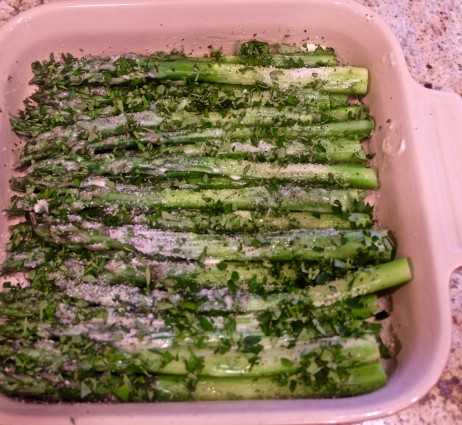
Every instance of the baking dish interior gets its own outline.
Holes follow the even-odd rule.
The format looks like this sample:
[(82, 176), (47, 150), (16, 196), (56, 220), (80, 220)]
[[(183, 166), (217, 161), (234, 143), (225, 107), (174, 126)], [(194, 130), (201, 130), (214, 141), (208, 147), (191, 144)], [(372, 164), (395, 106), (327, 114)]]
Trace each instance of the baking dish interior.
[[(370, 11), (349, 1), (312, 0), (308, 1), (166, 1), (147, 2), (60, 2), (28, 11), (6, 27), (0, 38), (2, 62), (0, 66), (0, 112), (1, 140), (0, 209), (6, 209), (11, 192), (7, 189), (11, 166), (18, 154), (18, 141), (9, 128), (8, 115), (17, 113), (24, 98), (34, 89), (28, 85), (31, 62), (64, 52), (80, 56), (89, 54), (112, 55), (134, 52), (144, 54), (160, 50), (183, 49), (188, 54), (200, 55), (208, 52), (208, 46), (222, 47), (224, 53), (234, 51), (235, 42), (255, 38), (277, 43), (318, 43), (336, 48), (341, 63), (367, 67), (370, 71), (370, 88), (365, 100), (376, 123), (375, 135), (364, 146), (373, 154), (372, 165), (378, 167), (381, 186), (378, 192), (371, 196), (378, 224), (392, 232), (398, 243), (397, 255), (410, 257), (414, 277), (413, 282), (392, 292), (392, 325), (401, 343), (397, 365), (386, 387), (370, 394), (335, 400), (315, 400), (166, 404), (135, 406), (86, 406), (80, 413), (87, 423), (98, 423), (96, 418), (122, 418), (128, 415), (137, 423), (146, 423), (154, 413), (158, 424), (168, 420), (176, 424), (189, 417), (190, 423), (213, 423), (217, 417), (224, 423), (254, 423), (320, 423), (364, 420), (387, 414), (403, 408), (424, 395), (436, 381), (444, 366), (449, 349), (450, 335), (450, 318), (448, 302), (448, 282), (451, 270), (442, 269), (440, 245), (432, 229), (420, 177), (424, 172), (423, 155), (428, 141), (417, 139), (413, 129), (419, 119), (413, 96), (415, 83), (410, 78), (398, 43), (380, 19)], [(51, 407), (21, 404), (2, 398), (0, 408), (5, 414), (25, 416), (34, 415), (37, 422), (51, 423), (76, 414), (73, 406)], [(3, 248), (8, 236), (6, 218), (2, 214), (0, 226)]]

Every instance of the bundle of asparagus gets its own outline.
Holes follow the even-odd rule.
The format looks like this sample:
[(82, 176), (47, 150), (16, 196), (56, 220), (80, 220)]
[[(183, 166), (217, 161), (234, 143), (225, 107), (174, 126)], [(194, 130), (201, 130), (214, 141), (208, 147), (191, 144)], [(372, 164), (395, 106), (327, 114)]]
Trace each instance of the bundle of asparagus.
[[(378, 317), (377, 292), (411, 280), (408, 259), (394, 259), (395, 245), (386, 229), (373, 229), (372, 207), (366, 203), (367, 190), (378, 189), (377, 171), (369, 167), (361, 142), (371, 134), (375, 125), (360, 97), (367, 92), (368, 72), (364, 68), (338, 66), (334, 50), (317, 47), (312, 50), (252, 41), (239, 45), (237, 56), (225, 56), (215, 50), (205, 57), (187, 57), (178, 52), (108, 58), (64, 56), (32, 64), (37, 91), (24, 102), (24, 110), (11, 120), (14, 131), (27, 140), (10, 187), (19, 193), (12, 198), (8, 215), (25, 219), (12, 227), (7, 256), (0, 268), (4, 283), (0, 308), (0, 389), (9, 396), (44, 401), (133, 401), (247, 399), (348, 396), (371, 391), (384, 385), (387, 377), (381, 361), (386, 349), (380, 338), (380, 325), (371, 319)], [(24, 275), (23, 284), (15, 284), (18, 275)]]

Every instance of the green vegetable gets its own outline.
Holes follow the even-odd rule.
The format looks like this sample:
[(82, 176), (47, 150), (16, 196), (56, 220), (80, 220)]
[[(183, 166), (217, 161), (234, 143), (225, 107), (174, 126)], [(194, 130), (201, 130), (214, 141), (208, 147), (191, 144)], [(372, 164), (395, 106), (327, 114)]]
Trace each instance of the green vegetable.
[(156, 185), (146, 188), (129, 185), (110, 185), (111, 181), (102, 180), (97, 184), (102, 183), (103, 188), (89, 189), (46, 190), (38, 194), (33, 193), (22, 197), (14, 198), (10, 211), (12, 215), (26, 211), (35, 211), (42, 212), (47, 209), (52, 212), (60, 212), (62, 208), (69, 212), (75, 212), (84, 211), (91, 208), (107, 208), (116, 206), (129, 208), (168, 209), (190, 209), (211, 210), (218, 213), (242, 210), (255, 210), (264, 211), (269, 209), (282, 212), (289, 211), (296, 211), (317, 213), (354, 213), (368, 210), (362, 203), (367, 195), (363, 189), (329, 189), (317, 187), (313, 188), (290, 184), (280, 185), (253, 186), (235, 189), (180, 189), (165, 187), (157, 189)]
[(58, 176), (62, 174), (80, 178), (90, 176), (120, 175), (145, 176), (166, 179), (196, 173), (225, 176), (238, 180), (242, 178), (264, 180), (287, 181), (293, 181), (316, 184), (330, 184), (339, 186), (374, 189), (379, 188), (375, 169), (358, 165), (326, 164), (277, 164), (256, 162), (245, 160), (238, 160), (207, 157), (171, 157), (167, 159), (154, 159), (144, 155), (130, 156), (118, 158), (108, 154), (102, 154), (87, 161), (76, 158), (72, 160), (68, 158), (44, 160), (29, 168), (29, 173), (33, 175), (47, 175)]
[[(159, 54), (150, 56), (135, 56), (116, 59), (92, 58), (79, 61), (69, 55), (63, 56), (64, 64), (56, 63), (52, 56), (49, 62), (33, 63), (34, 77), (31, 82), (48, 87), (63, 83), (73, 85), (108, 83), (112, 85), (123, 84), (130, 81), (141, 81), (153, 79), (189, 79), (196, 81), (245, 85), (262, 84), (270, 86), (276, 85), (284, 87), (294, 84), (301, 87), (315, 83), (320, 84), (324, 90), (339, 93), (350, 93), (365, 94), (367, 90), (367, 70), (356, 67), (337, 67), (305, 68), (305, 66), (313, 66), (332, 64), (335, 60), (320, 58), (319, 54), (280, 55), (273, 59), (269, 54), (263, 61), (260, 53), (257, 60), (248, 54), (252, 49), (246, 47), (245, 54), (235, 59), (220, 55), (214, 60), (203, 58), (187, 58), (183, 56)], [(302, 65), (302, 68), (278, 69), (274, 71), (273, 65), (285, 67)], [(316, 58), (305, 62), (304, 57)], [(288, 58), (287, 62), (283, 60), (284, 56)]]
[[(40, 381), (29, 375), (16, 374), (11, 376), (0, 375), (5, 392), (10, 395), (53, 402), (60, 401), (122, 401), (141, 402), (158, 400), (167, 401), (190, 401), (194, 400), (213, 401), (228, 399), (235, 400), (281, 399), (315, 397), (333, 397), (350, 396), (370, 392), (385, 385), (387, 377), (379, 360), (371, 363), (352, 368), (329, 371), (326, 377), (318, 379), (314, 378), (308, 383), (303, 379), (274, 376), (251, 378), (244, 377), (232, 378), (219, 378), (205, 377), (192, 381), (187, 376), (147, 375), (138, 375), (131, 385), (124, 384), (121, 375), (107, 374), (95, 374), (94, 378), (82, 377), (75, 378), (71, 375), (52, 375), (48, 373), (40, 374)], [(89, 385), (85, 385), (89, 390), (82, 391), (82, 386), (86, 381)]]
[[(93, 150), (135, 146), (191, 143), (214, 140), (227, 140), (231, 141), (259, 139), (258, 134), (251, 128), (234, 124), (227, 130), (220, 128), (201, 128), (203, 124), (199, 122), (195, 128), (183, 129), (184, 121), (180, 120), (179, 128), (172, 130), (167, 129), (163, 131), (152, 130), (153, 122), (149, 121), (146, 128), (142, 117), (138, 116), (133, 129), (130, 117), (123, 116), (77, 122), (73, 128), (57, 127), (51, 131), (42, 133), (31, 139), (24, 149), (24, 157), (19, 165), (42, 159), (55, 150), (76, 152), (86, 149)], [(323, 123), (307, 125), (295, 124), (289, 127), (285, 126), (263, 130), (262, 138), (274, 137), (278, 141), (299, 139), (328, 138), (336, 137), (347, 138), (353, 137), (362, 138), (369, 136), (374, 128), (374, 122), (369, 119)], [(135, 141), (125, 135), (135, 131), (136, 136)], [(153, 117), (145, 117), (150, 120)]]
[(24, 109), (11, 120), (12, 129), (25, 141), (9, 187), (15, 191), (6, 214), (15, 220), (0, 271), (4, 284), (0, 296), (0, 388), (4, 394), (20, 399), (53, 402), (126, 402), (325, 397), (340, 397), (366, 393), (386, 385), (387, 376), (381, 360), (387, 350), (381, 339), (380, 317), (389, 315), (378, 308), (378, 294), (411, 280), (411, 266), (407, 258), (395, 258), (397, 244), (388, 229), (375, 228), (372, 206), (367, 203), (369, 191), (379, 188), (378, 172), (369, 166), (366, 141), (376, 126), (361, 98), (367, 91), (369, 74), (366, 68), (338, 65), (334, 50), (319, 47), (311, 51), (253, 40), (239, 44), (233, 56), (212, 48), (205, 57), (188, 57), (181, 52), (160, 52), (147, 56), (134, 54), (115, 58), (61, 56), (31, 65), (36, 92), (24, 101)]

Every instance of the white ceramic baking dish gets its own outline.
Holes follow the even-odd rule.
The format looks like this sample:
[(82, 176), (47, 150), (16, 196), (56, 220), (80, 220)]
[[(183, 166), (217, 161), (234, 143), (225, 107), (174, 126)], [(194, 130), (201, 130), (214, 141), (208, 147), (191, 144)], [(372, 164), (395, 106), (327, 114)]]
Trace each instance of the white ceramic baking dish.
[[(408, 256), (412, 261), (414, 280), (393, 293), (393, 326), (402, 344), (397, 366), (386, 387), (370, 394), (343, 399), (272, 401), (95, 405), (34, 405), (0, 398), (0, 421), (1, 425), (40, 424), (151, 424), (301, 424), (353, 422), (376, 418), (401, 410), (422, 397), (437, 381), (444, 367), (450, 349), (451, 321), (449, 298), (449, 278), (454, 269), (462, 264), (462, 199), (459, 179), (462, 174), (462, 102), (458, 95), (427, 90), (416, 84), (409, 75), (400, 47), (389, 29), (373, 12), (348, 0), (194, 0), (122, 1), (89, 0), (76, 2), (60, 2), (38, 7), (18, 16), (0, 30), (0, 208), (5, 209), (9, 198), (8, 182), (11, 165), (17, 153), (17, 138), (10, 132), (8, 114), (16, 114), (24, 98), (33, 90), (28, 85), (31, 61), (47, 58), (50, 53), (69, 52), (77, 56), (88, 54), (109, 55), (132, 52), (144, 53), (183, 47), (187, 53), (207, 52), (207, 45), (223, 46), (225, 51), (231, 50), (237, 41), (255, 37), (272, 42), (300, 43), (307, 40), (335, 47), (343, 63), (369, 67), (371, 76), (369, 93), (365, 99), (376, 121), (377, 129), (370, 143), (370, 150), (375, 153), (374, 165), (378, 167), (381, 187), (374, 199), (376, 216), (381, 226), (391, 229), (399, 240), (398, 256)], [(7, 237), (7, 224), (3, 215), (0, 219), (0, 231), (3, 247)]]

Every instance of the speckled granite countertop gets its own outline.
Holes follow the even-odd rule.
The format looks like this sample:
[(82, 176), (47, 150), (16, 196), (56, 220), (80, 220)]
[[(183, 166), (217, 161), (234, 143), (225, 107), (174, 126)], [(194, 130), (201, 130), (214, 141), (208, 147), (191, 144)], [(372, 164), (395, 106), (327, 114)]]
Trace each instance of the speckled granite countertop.
[[(452, 91), (462, 95), (462, 1), (458, 0), (355, 0), (361, 4), (369, 7), (374, 11), (388, 24), (400, 42), (411, 73), (417, 82), (429, 88)], [(451, 425), (462, 424), (462, 273), (454, 275), (451, 283), (451, 298), (453, 318), (453, 335), (452, 348), (447, 366), (439, 382), (424, 399), (398, 414), (386, 418), (362, 423), (362, 425), (394, 425), (403, 424), (436, 425), (440, 424)], [(0, 0), (0, 25), (20, 12), (40, 4), (59, 0)]]

